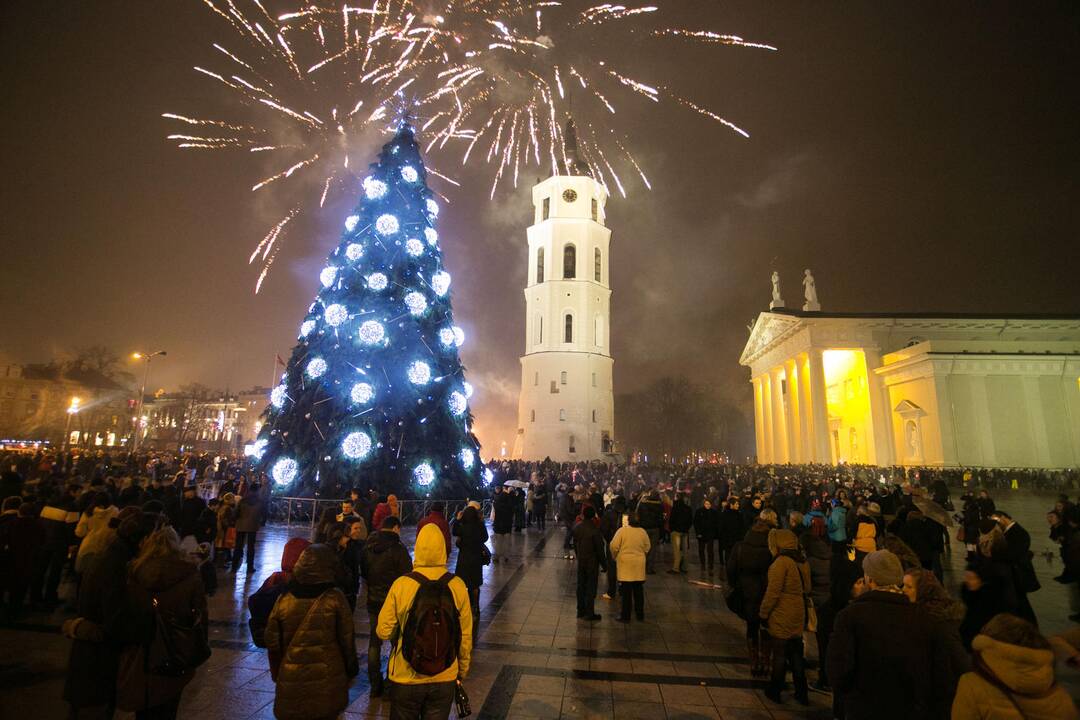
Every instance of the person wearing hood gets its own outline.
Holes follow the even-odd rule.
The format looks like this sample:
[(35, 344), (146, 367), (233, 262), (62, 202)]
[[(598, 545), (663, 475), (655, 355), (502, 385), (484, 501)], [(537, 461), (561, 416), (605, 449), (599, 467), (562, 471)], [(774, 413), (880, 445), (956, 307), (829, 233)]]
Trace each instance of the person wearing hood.
[(255, 565), (255, 549), (257, 534), (263, 523), (265, 511), (265, 505), (260, 482), (253, 482), (237, 505), (235, 526), (237, 536), (232, 565), (232, 572), (237, 572), (240, 566), (244, 562), (245, 546), (247, 554), (247, 569), (249, 575), (253, 573)]
[(479, 629), (479, 594), (483, 581), (484, 553), (488, 536), (487, 529), (480, 515), (480, 503), (474, 500), (469, 502), (466, 508), (460, 513), (452, 527), (452, 535), (457, 538), (458, 553), (455, 574), (462, 579), (468, 588), (474, 621), (473, 626), (473, 645), (477, 641)]
[(1055, 682), (1054, 655), (1051, 645), (1030, 622), (1009, 614), (999, 614), (986, 624), (973, 641), (973, 670), (960, 677), (952, 707), (951, 720), (1078, 720), (1080, 714), (1066, 690)]
[(378, 617), (377, 632), (380, 639), (393, 641), (387, 674), (391, 683), (391, 720), (408, 720), (448, 718), (455, 694), (456, 682), (467, 677), (471, 660), (473, 619), (467, 587), (461, 579), (451, 576), (447, 583), (457, 612), (459, 644), (455, 658), (444, 671), (433, 675), (420, 674), (410, 665), (403, 652), (404, 634), (407, 619), (420, 587), (420, 581), (415, 577), (418, 573), (428, 582), (441, 580), (447, 574), (445, 544), (440, 531), (435, 526), (426, 526), (417, 534), (413, 572), (394, 580)]
[(759, 615), (768, 632), (772, 669), (770, 681), (765, 693), (771, 701), (781, 703), (781, 690), (784, 685), (787, 663), (791, 667), (797, 703), (809, 705), (803, 645), (803, 633), (807, 620), (805, 597), (810, 593), (812, 586), (810, 568), (798, 544), (798, 539), (792, 530), (774, 530), (768, 534), (768, 547), (773, 559), (768, 569), (766, 589), (760, 604)]
[(171, 720), (176, 717), (183, 689), (194, 678), (194, 667), (175, 674), (158, 674), (149, 666), (158, 651), (158, 641), (161, 637), (157, 617), (173, 617), (191, 623), (201, 635), (199, 641), (209, 655), (207, 601), (199, 571), (181, 549), (179, 537), (171, 527), (166, 525), (157, 529), (142, 541), (138, 554), (128, 567), (129, 580), (126, 597), (126, 613), (130, 631), (121, 659), (117, 685), (117, 708), (136, 713), (137, 720)]
[(368, 674), (372, 697), (381, 696), (385, 690), (381, 667), (382, 642), (377, 633), (378, 618), (390, 588), (396, 579), (412, 571), (413, 567), (412, 560), (400, 537), (400, 521), (395, 516), (388, 516), (383, 522), (383, 527), (365, 542), (362, 551), (359, 570), (366, 586), (366, 605), (368, 613), (370, 628), (367, 658)]
[(62, 629), (64, 636), (72, 640), (63, 698), (71, 705), (72, 717), (111, 717), (116, 700), (118, 666), (125, 639), (129, 636), (126, 611), (125, 590), (127, 582), (127, 564), (137, 554), (142, 540), (155, 530), (161, 522), (160, 515), (143, 513), (137, 508), (127, 508), (120, 514), (112, 541), (105, 544), (94, 562), (86, 564), (77, 601), (77, 616), (65, 622)]
[(277, 600), (270, 615), (266, 639), (271, 675), (276, 685), (273, 715), (281, 720), (315, 720), (338, 717), (349, 703), (348, 688), (360, 670), (355, 645), (353, 618), (349, 605), (337, 582), (338, 564), (334, 549), (326, 545), (314, 544), (304, 550), (294, 568), (285, 593)]
[(445, 504), (441, 502), (435, 502), (430, 505), (428, 513), (421, 519), (417, 525), (417, 534), (425, 526), (429, 524), (435, 524), (443, 534), (447, 550), (447, 555), (450, 555), (452, 547), (450, 528), (445, 515)]
[(737, 593), (742, 610), (740, 617), (746, 621), (746, 634), (752, 677), (763, 677), (766, 673), (766, 656), (761, 647), (761, 634), (760, 605), (765, 592), (768, 569), (773, 558), (769, 549), (768, 536), (777, 523), (776, 513), (770, 510), (764, 510), (741, 541), (735, 545), (729, 555), (726, 570), (728, 584), (733, 593)]
[(948, 719), (959, 677), (970, 669), (970, 660), (960, 636), (960, 624), (964, 616), (964, 606), (952, 598), (931, 571), (921, 568), (906, 569), (903, 581), (903, 589), (909, 600), (924, 611), (930, 621), (933, 634), (943, 645), (944, 676), (941, 695), (934, 699), (931, 709), (931, 718)]
[(293, 537), (285, 543), (281, 557), (280, 570), (267, 577), (257, 591), (248, 598), (249, 618), (249, 627), (254, 644), (259, 647), (266, 647), (265, 629), (273, 607), (277, 600), (286, 590), (294, 569), (301, 555), (312, 543), (305, 538)]

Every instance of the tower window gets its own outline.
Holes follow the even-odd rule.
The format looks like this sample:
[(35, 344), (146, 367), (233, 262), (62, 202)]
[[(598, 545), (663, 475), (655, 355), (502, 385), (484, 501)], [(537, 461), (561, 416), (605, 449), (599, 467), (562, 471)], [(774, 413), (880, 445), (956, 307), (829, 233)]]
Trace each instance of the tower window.
[(566, 419), (566, 413), (565, 409), (560, 409), (559, 412), (559, 420), (561, 421), (565, 421)]
[(591, 198), (591, 219), (594, 221), (598, 221), (598, 203), (596, 198)]
[(537, 370), (534, 374), (534, 386), (538, 386), (539, 376), (539, 374)]
[(602, 257), (600, 248), (596, 248), (594, 252), (594, 280), (597, 282), (601, 282), (602, 268), (602, 264), (601, 259)]
[(548, 219), (550, 214), (550, 198), (544, 198), (542, 204), (542, 220)]
[(594, 371), (591, 376), (592, 384), (593, 387), (597, 387), (597, 375)]
[(537, 257), (536, 278), (537, 283), (544, 283), (545, 267), (545, 249), (542, 247), (538, 249)]
[(575, 453), (576, 451), (575, 443), (575, 439), (573, 435), (569, 436), (569, 444), (568, 449), (569, 453)]
[(530, 421), (533, 422), (535, 422), (535, 409), (534, 409), (530, 411), (531, 415)]
[(556, 381), (552, 380), (550, 384), (550, 393), (559, 393), (559, 389)]
[(595, 315), (594, 328), (594, 335), (595, 345), (598, 347), (604, 347), (604, 333), (603, 316), (599, 314)]
[(576, 279), (576, 247), (571, 244), (567, 244), (564, 248), (564, 258), (563, 279)]
[(573, 316), (569, 313), (565, 315), (564, 332), (564, 342), (569, 343), (573, 343)]
[(562, 385), (566, 385), (567, 383), (567, 372), (563, 370), (560, 374), (560, 384)]
[(539, 344), (543, 343), (543, 316), (538, 314), (536, 317), (536, 343)]
[(595, 409), (593, 410), (592, 411), (592, 422), (595, 423), (597, 422), (597, 414)]

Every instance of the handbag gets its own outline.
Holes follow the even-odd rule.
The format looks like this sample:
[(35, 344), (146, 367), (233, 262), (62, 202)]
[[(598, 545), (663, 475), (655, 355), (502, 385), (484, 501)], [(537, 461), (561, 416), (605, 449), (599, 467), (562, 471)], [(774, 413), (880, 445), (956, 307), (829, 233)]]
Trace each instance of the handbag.
[(796, 570), (799, 576), (801, 587), (802, 585), (804, 603), (805, 617), (804, 630), (811, 632), (816, 632), (818, 627), (818, 620), (815, 607), (812, 598), (808, 592), (806, 592), (805, 582), (801, 570), (796, 563)]
[(492, 560), (492, 554), (486, 543), (481, 545), (481, 561), (483, 566), (487, 566), (491, 564)]
[(157, 596), (152, 601), (157, 636), (161, 639), (161, 648), (155, 648), (153, 642), (147, 649), (146, 656), (149, 664), (152, 655), (159, 655), (148, 668), (152, 674), (168, 676), (182, 676), (191, 673), (211, 656), (211, 651), (208, 641), (208, 634), (202, 617), (194, 609), (190, 618), (180, 618), (161, 610)]

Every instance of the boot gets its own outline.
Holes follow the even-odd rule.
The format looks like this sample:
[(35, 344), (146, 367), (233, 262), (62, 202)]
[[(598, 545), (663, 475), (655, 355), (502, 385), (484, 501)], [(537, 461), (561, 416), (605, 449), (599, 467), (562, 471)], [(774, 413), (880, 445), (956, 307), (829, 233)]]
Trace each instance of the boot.
[(758, 678), (763, 676), (762, 665), (762, 657), (758, 647), (753, 641), (747, 640), (748, 650), (748, 654), (752, 677)]

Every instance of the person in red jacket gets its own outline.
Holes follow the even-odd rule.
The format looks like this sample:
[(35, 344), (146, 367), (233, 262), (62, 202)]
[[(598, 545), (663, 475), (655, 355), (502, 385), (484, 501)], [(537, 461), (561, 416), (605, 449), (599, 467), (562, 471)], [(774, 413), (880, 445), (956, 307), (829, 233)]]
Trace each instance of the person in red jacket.
[(369, 531), (373, 534), (382, 528), (382, 524), (386, 517), (393, 516), (400, 518), (400, 512), (397, 497), (392, 494), (387, 496), (385, 501), (377, 504), (374, 511)]
[(445, 504), (441, 502), (434, 502), (429, 507), (429, 511), (425, 517), (421, 519), (417, 526), (417, 536), (424, 526), (430, 524), (434, 524), (441, 530), (446, 544), (447, 556), (450, 555), (452, 546), (451, 535), (449, 525), (445, 517)]

